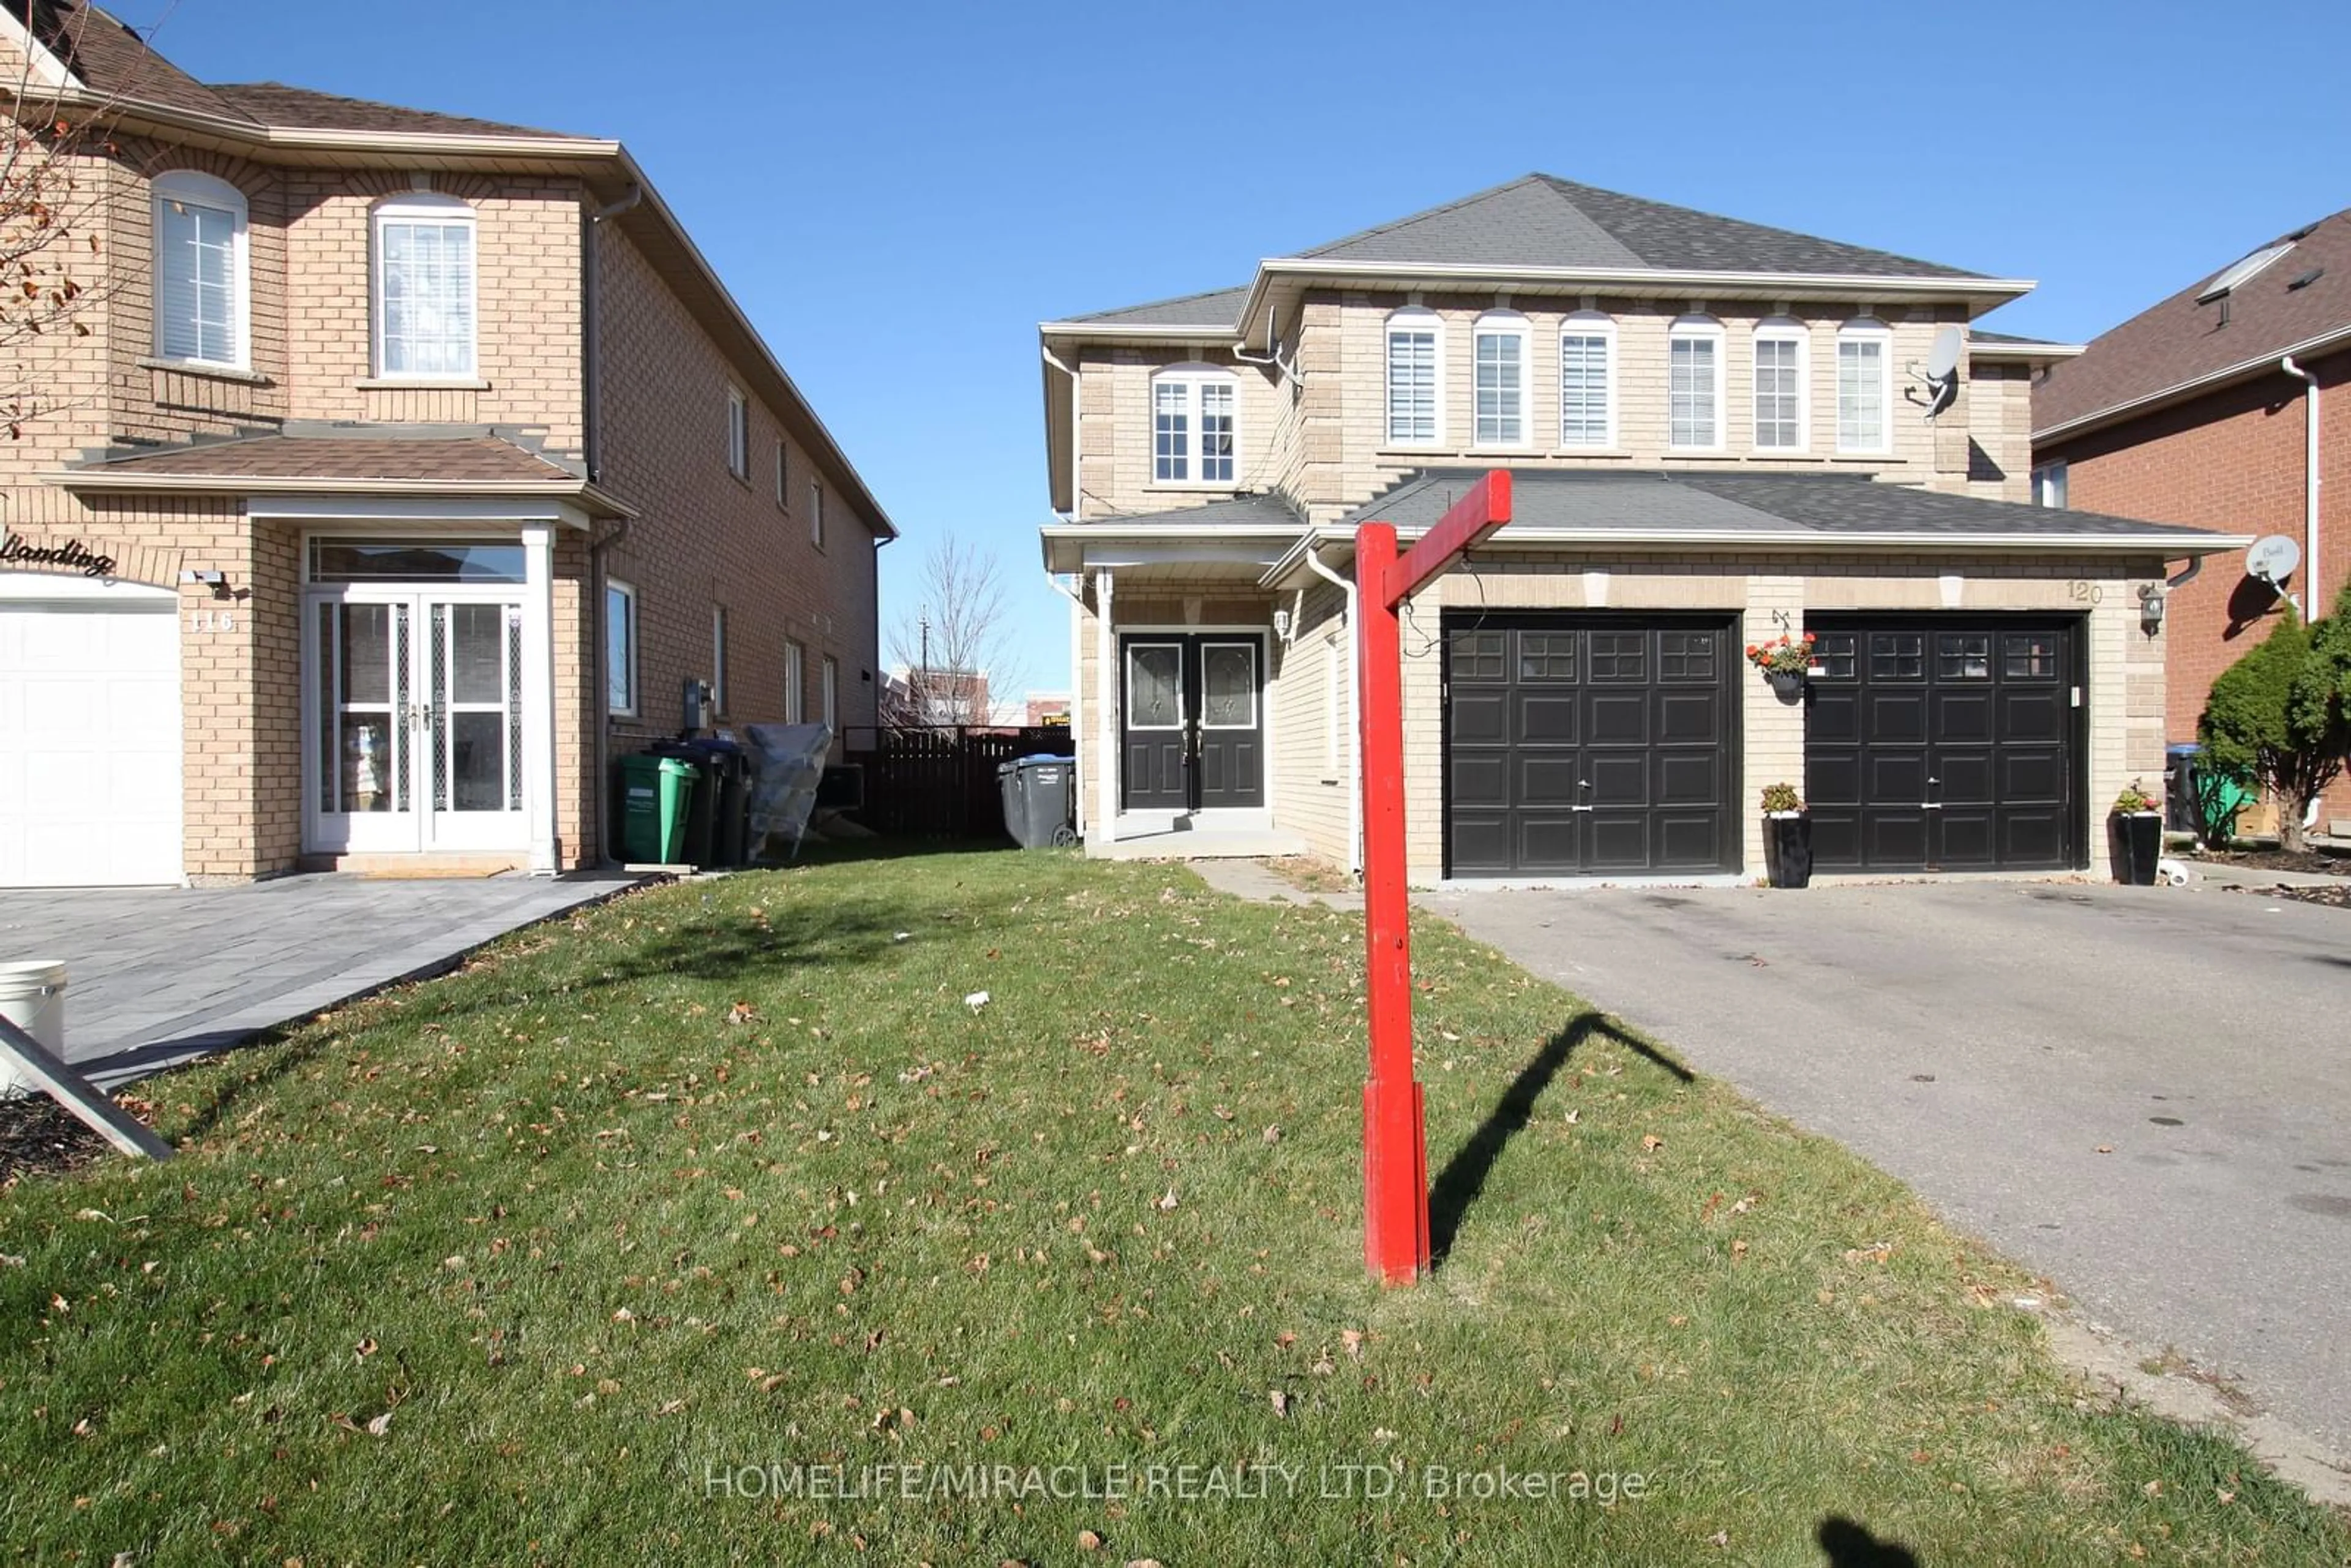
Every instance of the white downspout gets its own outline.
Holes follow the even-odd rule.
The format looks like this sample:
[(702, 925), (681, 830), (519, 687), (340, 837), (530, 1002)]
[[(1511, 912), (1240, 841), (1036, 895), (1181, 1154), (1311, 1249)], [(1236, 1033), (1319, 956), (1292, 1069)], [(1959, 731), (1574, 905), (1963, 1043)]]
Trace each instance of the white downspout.
[(1345, 787), (1348, 792), (1349, 818), (1350, 872), (1360, 873), (1363, 866), (1362, 829), (1362, 781), (1360, 776), (1360, 736), (1355, 723), (1357, 649), (1356, 643), (1358, 592), (1356, 582), (1329, 568), (1310, 543), (1303, 559), (1312, 572), (1339, 587), (1344, 595), (1347, 657), (1346, 707), (1343, 730), (1347, 737)]
[(1112, 618), (1113, 584), (1111, 571), (1098, 568), (1094, 575), (1097, 620), (1097, 685), (1102, 696), (1098, 725), (1100, 800), (1094, 824), (1103, 846), (1116, 842), (1117, 783), (1120, 770), (1117, 748), (1117, 684), (1119, 677)]
[(1071, 791), (1077, 816), (1076, 829), (1082, 840), (1090, 815), (1084, 791), (1086, 777), (1080, 748), (1073, 743), (1083, 735), (1083, 690), (1081, 674), (1082, 600), (1079, 592), (1064, 585), (1058, 575), (1047, 571), (1048, 585), (1070, 601), (1070, 656), (1071, 704), (1070, 725), (1073, 742)]
[(2306, 509), (2304, 561), (2304, 621), (2314, 620), (2326, 614), (2327, 601), (2321, 597), (2320, 570), (2321, 439), (2321, 391), (2317, 378), (2288, 355), (2281, 359), (2282, 371), (2304, 382), (2306, 388), (2306, 447), (2305, 468)]

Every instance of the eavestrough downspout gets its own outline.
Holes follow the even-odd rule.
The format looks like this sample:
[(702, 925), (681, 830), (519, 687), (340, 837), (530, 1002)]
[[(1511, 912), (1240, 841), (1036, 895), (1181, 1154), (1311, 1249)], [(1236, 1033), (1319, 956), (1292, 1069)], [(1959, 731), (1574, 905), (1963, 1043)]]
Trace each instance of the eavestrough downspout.
[(2303, 588), (2305, 603), (2304, 620), (2314, 620), (2326, 612), (2326, 601), (2321, 595), (2320, 571), (2321, 444), (2321, 389), (2316, 375), (2298, 365), (2290, 354), (2281, 360), (2281, 370), (2306, 383), (2305, 527)]
[(1102, 696), (1098, 731), (1098, 772), (1102, 796), (1094, 825), (1104, 846), (1116, 842), (1116, 782), (1119, 776), (1116, 727), (1118, 706), (1114, 695), (1119, 678), (1113, 617), (1113, 578), (1109, 570), (1096, 569), (1094, 574), (1097, 622), (1097, 690)]
[(1354, 581), (1328, 567), (1310, 542), (1302, 557), (1311, 571), (1340, 588), (1344, 597), (1344, 618), (1348, 634), (1346, 668), (1349, 674), (1346, 713), (1348, 721), (1342, 727), (1347, 737), (1348, 766), (1343, 786), (1348, 791), (1350, 872), (1360, 873), (1363, 865), (1362, 832), (1361, 738), (1355, 724), (1357, 706), (1356, 676), (1358, 658), (1353, 638), (1357, 625), (1358, 588)]
[(1082, 839), (1091, 816), (1085, 796), (1086, 774), (1076, 741), (1083, 735), (1083, 690), (1079, 676), (1081, 673), (1082, 599), (1080, 592), (1063, 584), (1057, 574), (1046, 572), (1048, 585), (1071, 602), (1070, 634), (1071, 680), (1071, 702), (1070, 727), (1072, 738), (1071, 796), (1076, 807), (1076, 828)]

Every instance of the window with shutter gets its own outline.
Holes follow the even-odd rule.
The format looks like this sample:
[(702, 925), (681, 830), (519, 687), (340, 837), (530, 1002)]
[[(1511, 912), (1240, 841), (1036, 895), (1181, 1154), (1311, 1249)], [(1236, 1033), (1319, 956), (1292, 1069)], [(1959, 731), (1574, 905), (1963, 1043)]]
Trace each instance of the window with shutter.
[(1387, 439), (1391, 444), (1435, 444), (1440, 440), (1441, 425), (1439, 399), (1440, 320), (1433, 311), (1409, 308), (1390, 316), (1387, 330)]
[(1593, 311), (1569, 317), (1562, 327), (1561, 446), (1605, 449), (1614, 445), (1612, 382), (1614, 337), (1613, 322)]
[(181, 170), (162, 175), (154, 181), (154, 353), (161, 359), (239, 369), (247, 367), (246, 203), (236, 188), (213, 176)]

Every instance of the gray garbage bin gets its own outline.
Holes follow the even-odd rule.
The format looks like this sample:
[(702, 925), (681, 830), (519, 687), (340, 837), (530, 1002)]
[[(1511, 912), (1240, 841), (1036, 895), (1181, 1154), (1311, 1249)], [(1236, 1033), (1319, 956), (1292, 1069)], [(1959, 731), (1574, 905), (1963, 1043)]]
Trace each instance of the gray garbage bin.
[(1071, 822), (1073, 763), (1069, 758), (1049, 755), (1036, 755), (1004, 763), (998, 769), (1007, 831), (1023, 849), (1073, 844), (1077, 840)]

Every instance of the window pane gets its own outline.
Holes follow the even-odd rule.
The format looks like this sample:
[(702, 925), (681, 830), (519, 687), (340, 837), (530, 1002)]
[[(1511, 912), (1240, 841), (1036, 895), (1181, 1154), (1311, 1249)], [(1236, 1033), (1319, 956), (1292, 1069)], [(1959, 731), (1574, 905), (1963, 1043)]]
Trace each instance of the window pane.
[(1802, 444), (1800, 344), (1792, 340), (1767, 339), (1757, 340), (1754, 392), (1755, 445), (1760, 449), (1794, 449)]
[(1870, 637), (1869, 655), (1870, 661), (1869, 673), (1872, 680), (1920, 680), (1925, 676), (1924, 635), (1917, 633), (1873, 633)]
[(162, 204), (162, 222), (157, 242), (158, 347), (164, 357), (222, 363), (235, 363), (239, 356), (235, 314), (235, 218), (232, 213), (168, 199)]
[(1608, 337), (1599, 334), (1567, 334), (1562, 338), (1562, 445), (1599, 446), (1606, 444), (1608, 423)]
[(1435, 442), (1437, 432), (1437, 409), (1436, 332), (1432, 329), (1392, 330), (1389, 336), (1388, 393), (1389, 402), (1388, 438), (1395, 442)]
[(1202, 650), (1202, 724), (1210, 728), (1249, 728), (1256, 724), (1256, 650), (1252, 644), (1208, 644)]
[(1155, 478), (1163, 481), (1182, 481), (1189, 479), (1189, 442), (1187, 412), (1190, 390), (1187, 382), (1162, 381), (1155, 388)]
[(1949, 680), (1989, 679), (1991, 675), (1991, 639), (1989, 634), (1943, 633), (1938, 635), (1937, 672), (1939, 678)]
[(2058, 675), (2057, 640), (2053, 633), (2010, 633), (2003, 638), (2003, 677), (2007, 679), (2053, 679)]
[(1200, 385), (1200, 478), (1207, 483), (1230, 483), (1234, 477), (1235, 389), (1230, 383), (1205, 382)]
[(1677, 337), (1670, 343), (1669, 399), (1669, 444), (1677, 447), (1710, 448), (1719, 444), (1715, 388), (1716, 342), (1710, 338)]
[(1856, 673), (1856, 637), (1852, 632), (1825, 632), (1818, 634), (1813, 646), (1813, 659), (1823, 674), (1819, 678), (1836, 680), (1852, 680)]
[(322, 583), (412, 580), (520, 584), (526, 580), (525, 553), (522, 545), (387, 541), (383, 542), (319, 539), (311, 547), (311, 581)]
[(632, 595), (622, 588), (608, 586), (606, 609), (608, 670), (608, 706), (614, 711), (632, 711), (635, 706), (633, 686), (635, 631)]
[(443, 223), (399, 219), (381, 225), (381, 358), (385, 375), (470, 376), (475, 369), (475, 298), (474, 226), (470, 222)]
[(1505, 634), (1499, 632), (1456, 632), (1447, 638), (1448, 656), (1447, 678), (1459, 681), (1499, 682), (1504, 678), (1505, 660)]
[(1621, 680), (1635, 681), (1646, 679), (1646, 654), (1647, 634), (1643, 632), (1596, 632), (1590, 633), (1590, 659), (1592, 677), (1595, 680)]
[(1179, 689), (1181, 649), (1171, 644), (1134, 645), (1128, 648), (1128, 728), (1176, 729), (1182, 723)]
[(1839, 343), (1838, 375), (1838, 445), (1843, 450), (1873, 451), (1884, 448), (1886, 435), (1884, 421), (1885, 382), (1884, 345), (1878, 341), (1848, 340)]
[(1482, 445), (1514, 445), (1523, 444), (1523, 339), (1517, 333), (1480, 333), (1475, 341), (1476, 441)]
[(1531, 632), (1519, 633), (1519, 679), (1522, 682), (1549, 681), (1572, 681), (1576, 678), (1578, 636), (1575, 632), (1545, 633)]

